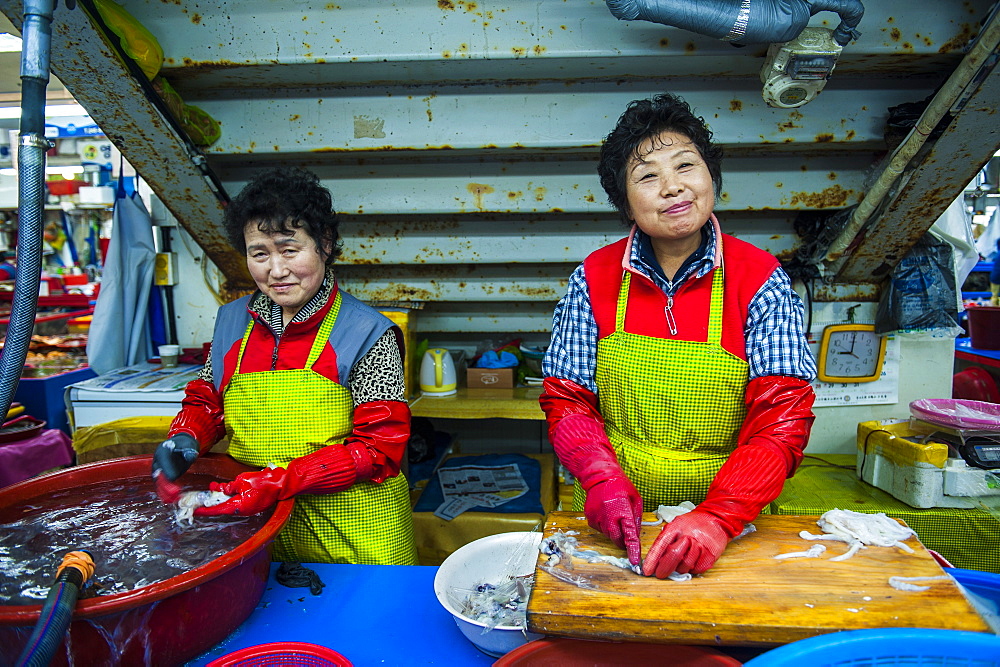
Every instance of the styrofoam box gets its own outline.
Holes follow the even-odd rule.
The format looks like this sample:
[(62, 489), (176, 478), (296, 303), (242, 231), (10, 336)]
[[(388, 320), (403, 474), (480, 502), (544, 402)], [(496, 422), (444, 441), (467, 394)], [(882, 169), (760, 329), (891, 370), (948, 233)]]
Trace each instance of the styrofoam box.
[(866, 453), (859, 436), (859, 447), (857, 451), (857, 473), (862, 480), (890, 494), (915, 508), (945, 507), (950, 508), (978, 508), (972, 497), (1000, 495), (1000, 488), (989, 488), (987, 471), (970, 466), (963, 459), (951, 458), (944, 460), (942, 467), (922, 459), (921, 455), (906, 453), (907, 448), (924, 446), (910, 441), (906, 436), (916, 435), (903, 423), (875, 423), (879, 431), (864, 439), (869, 440)]

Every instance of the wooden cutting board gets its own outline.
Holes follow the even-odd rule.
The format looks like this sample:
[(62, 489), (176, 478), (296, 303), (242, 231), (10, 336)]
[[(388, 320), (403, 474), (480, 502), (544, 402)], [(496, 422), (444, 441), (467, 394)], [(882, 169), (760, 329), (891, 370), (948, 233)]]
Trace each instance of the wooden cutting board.
[[(911, 554), (895, 547), (867, 547), (846, 561), (832, 562), (828, 559), (847, 551), (846, 543), (823, 541), (828, 550), (819, 558), (774, 559), (774, 555), (805, 550), (817, 543), (800, 538), (800, 530), (820, 534), (816, 516), (761, 516), (754, 521), (757, 531), (731, 543), (711, 570), (684, 583), (641, 576), (606, 563), (589, 563), (573, 557), (573, 571), (601, 590), (590, 590), (559, 579), (538, 567), (527, 611), (528, 630), (542, 634), (601, 640), (736, 646), (775, 646), (834, 631), (889, 627), (918, 627), (990, 632), (990, 628), (970, 604), (953, 579), (912, 583), (930, 586), (926, 592), (907, 592), (894, 589), (888, 582), (890, 576), (912, 577), (939, 576), (945, 572), (915, 537), (906, 542), (915, 552)], [(543, 535), (547, 538), (558, 531), (577, 531), (578, 548), (615, 556), (626, 555), (604, 536), (590, 529), (580, 512), (551, 512), (547, 517)], [(660, 526), (644, 526), (641, 536), (644, 556), (660, 530)], [(540, 554), (539, 565), (549, 558)], [(644, 520), (656, 519), (651, 513)]]

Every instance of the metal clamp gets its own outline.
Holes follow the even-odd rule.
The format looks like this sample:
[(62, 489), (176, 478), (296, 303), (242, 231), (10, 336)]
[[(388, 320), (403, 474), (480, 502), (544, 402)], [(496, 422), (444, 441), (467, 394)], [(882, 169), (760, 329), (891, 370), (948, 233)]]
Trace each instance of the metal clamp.
[(54, 143), (43, 136), (33, 133), (29, 134), (20, 135), (19, 145), (25, 147), (30, 147), (41, 148), (47, 151), (54, 147)]

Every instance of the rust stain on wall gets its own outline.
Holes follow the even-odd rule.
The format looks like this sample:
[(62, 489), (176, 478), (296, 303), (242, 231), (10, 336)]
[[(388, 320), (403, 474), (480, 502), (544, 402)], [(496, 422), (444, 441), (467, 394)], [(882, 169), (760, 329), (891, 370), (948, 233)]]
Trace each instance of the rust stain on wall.
[(659, 41), (659, 45), (664, 48), (667, 48), (669, 45), (669, 39), (665, 38), (661, 38)]
[(901, 39), (901, 31), (897, 28), (893, 27), (889, 32), (890, 40), (897, 42)]
[(533, 192), (534, 192), (534, 197), (536, 201), (543, 201), (545, 197), (547, 191), (545, 187), (536, 187)]
[(688, 42), (687, 44), (686, 42), (684, 49), (686, 53), (693, 53), (696, 49), (696, 45), (692, 42)]
[(849, 197), (853, 194), (853, 190), (848, 190), (839, 185), (835, 185), (825, 189), (820, 192), (792, 192), (791, 205), (795, 205), (799, 204), (813, 208), (818, 208), (841, 207), (845, 206)]
[(483, 195), (495, 192), (495, 189), (491, 186), (487, 184), (474, 183), (470, 183), (465, 187), (474, 197), (476, 209), (485, 210), (483, 202)]
[(742, 101), (738, 99), (731, 99), (729, 107), (731, 112), (737, 112), (742, 110)]
[(450, 0), (437, 0), (437, 5), (440, 9), (445, 10), (454, 11), (455, 7), (454, 3)]
[(960, 32), (955, 36), (943, 43), (938, 50), (939, 53), (949, 53), (955, 51), (961, 51), (975, 33), (974, 27), (967, 23), (962, 25)]
[(822, 133), (815, 136), (815, 142), (820, 143), (825, 143), (834, 141), (834, 135), (827, 133)]

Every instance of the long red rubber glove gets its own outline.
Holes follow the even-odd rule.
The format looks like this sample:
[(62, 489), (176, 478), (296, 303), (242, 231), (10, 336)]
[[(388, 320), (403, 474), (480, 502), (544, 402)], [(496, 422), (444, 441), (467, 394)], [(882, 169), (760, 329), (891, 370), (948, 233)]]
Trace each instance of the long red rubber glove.
[(544, 391), (540, 398), (540, 403), (549, 423), (549, 438), (559, 459), (580, 482), (586, 493), (584, 512), (590, 526), (609, 537), (618, 546), (626, 549), (629, 560), (633, 565), (641, 564), (641, 547), (639, 536), (643, 508), (642, 499), (632, 483), (623, 472), (605, 432), (596, 397), (592, 392), (569, 380), (550, 377), (544, 380)]
[(688, 514), (682, 515), (665, 525), (649, 551), (643, 565), (644, 575), (665, 578), (673, 572), (700, 574), (712, 567), (731, 539), (741, 533), (745, 525), (757, 517), (762, 509), (780, 494), (785, 479), (792, 476), (801, 461), (814, 417), (811, 409), (814, 401), (814, 391), (806, 380), (780, 376), (766, 376), (749, 381), (746, 392), (747, 415), (738, 436), (738, 446), (716, 475), (703, 502)]
[(223, 483), (213, 482), (210, 486), (211, 491), (220, 491), (233, 497), (224, 503), (211, 507), (198, 508), (194, 513), (198, 516), (233, 514), (247, 515), (260, 513), (278, 502), (302, 493), (327, 494), (345, 490), (357, 482), (370, 480), (377, 483), (398, 474), (402, 455), (409, 438), (409, 408), (405, 402), (389, 401), (376, 401), (355, 407), (353, 432), (343, 444), (330, 445), (310, 454), (292, 460), (286, 468), (276, 468), (239, 474), (233, 482)]
[(222, 400), (213, 384), (197, 378), (187, 384), (181, 410), (172, 422), (164, 442), (159, 445), (154, 455), (152, 473), (158, 495), (166, 503), (175, 503), (182, 489), (176, 481), (190, 466), (199, 455), (207, 451), (225, 435)]

